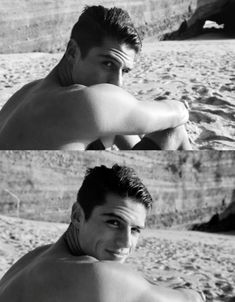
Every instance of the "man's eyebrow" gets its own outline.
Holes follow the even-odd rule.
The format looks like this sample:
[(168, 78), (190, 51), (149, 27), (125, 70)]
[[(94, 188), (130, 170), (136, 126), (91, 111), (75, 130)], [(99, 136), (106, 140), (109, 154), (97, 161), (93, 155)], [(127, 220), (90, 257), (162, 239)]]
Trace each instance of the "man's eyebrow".
[(120, 63), (116, 58), (109, 54), (99, 54), (99, 58), (100, 57), (113, 60), (119, 63), (120, 65)]
[[(103, 58), (106, 59), (112, 60), (116, 62), (120, 65), (120, 60), (119, 62), (116, 58), (109, 54), (99, 54), (98, 56)], [(125, 67), (126, 70), (131, 71), (131, 68), (127, 67)]]
[[(103, 213), (102, 216), (106, 216), (112, 218), (120, 219), (121, 220), (125, 223), (127, 222), (120, 216), (116, 214), (112, 213)], [(146, 226), (142, 226), (136, 225), (134, 226), (140, 229), (144, 229), (145, 227)]]
[(117, 218), (123, 221), (124, 222), (126, 222), (122, 217), (114, 213), (103, 213), (102, 216), (106, 216), (114, 218)]

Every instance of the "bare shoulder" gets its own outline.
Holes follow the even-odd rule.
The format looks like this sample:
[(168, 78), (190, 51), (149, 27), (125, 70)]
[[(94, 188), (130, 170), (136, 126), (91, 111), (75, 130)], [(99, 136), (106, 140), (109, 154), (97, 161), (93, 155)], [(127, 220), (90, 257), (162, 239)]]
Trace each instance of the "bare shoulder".
[[(138, 273), (129, 268), (127, 265), (118, 263), (110, 261), (93, 262), (87, 269), (85, 276), (87, 276), (90, 281), (90, 285), (93, 289), (95, 296), (100, 298), (96, 302), (107, 302), (111, 301), (115, 302), (119, 302), (121, 297), (125, 298), (125, 301), (132, 302), (152, 302), (155, 300), (150, 300), (146, 296), (144, 300), (143, 298), (150, 289), (151, 285)], [(88, 285), (84, 284), (84, 288)]]
[(92, 275), (99, 281), (94, 284), (95, 287), (98, 283), (98, 287), (97, 292), (103, 298), (99, 301), (120, 301), (120, 297), (125, 298), (125, 301), (134, 302), (164, 302), (168, 301), (175, 302), (200, 302), (202, 301), (200, 297), (196, 292), (187, 290), (187, 289), (179, 291), (169, 288), (160, 286), (152, 285), (141, 276), (138, 272), (131, 270), (128, 266), (121, 264), (109, 261), (101, 261), (94, 264), (92, 268)]
[(168, 301), (181, 302), (185, 301), (190, 302), (197, 302), (201, 300), (191, 299), (191, 296), (186, 296), (179, 294), (175, 291), (167, 289), (162, 289), (158, 287), (154, 287), (150, 284), (140, 275), (137, 272), (133, 271), (125, 265), (109, 261), (102, 261), (100, 262), (93, 258), (87, 256), (83, 257), (56, 258), (50, 257), (43, 259), (24, 271), (24, 274), (14, 279), (15, 285), (11, 284), (8, 293), (19, 291), (21, 295), (22, 301), (28, 302), (31, 301), (37, 302), (41, 301), (60, 302), (111, 302), (119, 302), (121, 297), (126, 302), (164, 302)]
[(117, 86), (110, 84), (105, 83), (103, 84), (98, 84), (87, 87), (82, 85), (75, 84), (67, 87), (63, 87), (62, 89), (58, 90), (58, 93), (62, 99), (65, 95), (70, 98), (68, 99), (77, 101), (78, 99), (83, 100), (88, 104), (92, 103), (93, 105), (97, 103), (97, 104), (109, 102), (109, 104), (117, 104), (121, 102), (125, 103), (127, 101), (137, 101), (133, 96), (123, 89)]
[(35, 249), (29, 252), (19, 259), (6, 273), (1, 280), (3, 282), (4, 282), (11, 279), (11, 277), (14, 277), (17, 273), (21, 271), (29, 265), (30, 265), (31, 262), (42, 253), (47, 250), (50, 246), (51, 245), (46, 245), (44, 246), (38, 247)]
[[(48, 92), (45, 90), (39, 94), (33, 103), (29, 104), (31, 116), (32, 120), (39, 119), (39, 115), (42, 116), (44, 121), (48, 117), (48, 123), (56, 124), (58, 129), (62, 128), (61, 132), (65, 124), (67, 128), (66, 134), (70, 133), (71, 140), (78, 138), (81, 140), (89, 139), (89, 142), (103, 136), (109, 136), (117, 133), (126, 134), (135, 134), (136, 129), (131, 129), (132, 120), (127, 117), (136, 105), (136, 99), (119, 87), (109, 84), (99, 84), (94, 86), (86, 87), (79, 85), (72, 85), (68, 87), (60, 87), (52, 89)], [(115, 114), (115, 120), (112, 118)]]
[(47, 299), (51, 301), (83, 302), (87, 301), (98, 302), (120, 302), (120, 296), (125, 297), (125, 301), (130, 302), (153, 302), (154, 300), (141, 299), (148, 288), (148, 284), (146, 280), (131, 270), (125, 265), (107, 261), (102, 262), (94, 261), (85, 257), (82, 261), (73, 261), (45, 262), (33, 271), (31, 273), (31, 280), (34, 280), (33, 284), (29, 287), (35, 292), (39, 291), (40, 301)]

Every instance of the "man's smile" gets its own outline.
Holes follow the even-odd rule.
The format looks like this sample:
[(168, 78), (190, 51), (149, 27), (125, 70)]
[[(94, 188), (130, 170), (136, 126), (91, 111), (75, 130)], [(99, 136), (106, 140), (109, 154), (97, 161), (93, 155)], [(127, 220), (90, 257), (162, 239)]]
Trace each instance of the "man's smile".
[(127, 252), (123, 252), (116, 250), (110, 250), (106, 249), (105, 251), (110, 255), (111, 255), (111, 257), (115, 260), (120, 260), (128, 256), (128, 253)]

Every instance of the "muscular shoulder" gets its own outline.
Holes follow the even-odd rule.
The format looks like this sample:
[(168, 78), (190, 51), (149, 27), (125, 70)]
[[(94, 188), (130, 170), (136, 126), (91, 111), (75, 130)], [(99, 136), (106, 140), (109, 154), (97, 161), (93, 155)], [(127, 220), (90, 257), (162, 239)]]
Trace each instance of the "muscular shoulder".
[(95, 290), (96, 294), (100, 299), (98, 301), (106, 302), (111, 301), (117, 302), (120, 301), (120, 297), (124, 297), (125, 301), (134, 302), (143, 302), (148, 301), (141, 298), (145, 292), (149, 290), (150, 286), (148, 282), (139, 274), (127, 267), (128, 266), (110, 261), (102, 261), (100, 262), (93, 263), (89, 270), (89, 275), (91, 272), (92, 280), (92, 286)]
[[(139, 302), (143, 294), (149, 286), (146, 280), (136, 273), (131, 270), (126, 266), (122, 264), (107, 261), (103, 262), (93, 262), (89, 261), (77, 262), (71, 261), (70, 263), (65, 262), (60, 265), (53, 264), (48, 271), (50, 273), (43, 280), (43, 284), (47, 284), (46, 279), (50, 285), (48, 294), (53, 296), (56, 294), (61, 299), (66, 297), (66, 301), (71, 302), (79, 301), (106, 302), (120, 302), (120, 296), (125, 297), (125, 301), (130, 302)], [(72, 300), (68, 300), (70, 296)]]
[(99, 262), (89, 258), (85, 258), (80, 261), (72, 259), (58, 259), (54, 261), (50, 259), (40, 262), (25, 271), (18, 283), (22, 285), (21, 293), (27, 295), (22, 299), (25, 301), (33, 301), (37, 302), (42, 301), (61, 302), (65, 301), (70, 302), (119, 302), (121, 297), (127, 302), (150, 302), (155, 301), (148, 298), (148, 295), (144, 294), (149, 290), (149, 284), (138, 274), (122, 264), (111, 262)]
[(93, 85), (88, 87), (81, 85), (77, 85), (77, 84), (61, 88), (58, 92), (57, 96), (63, 99), (66, 96), (68, 100), (83, 101), (83, 100), (88, 104), (96, 105), (97, 104), (104, 104), (108, 101), (108, 104), (117, 104), (121, 102), (125, 103), (129, 101), (130, 102), (136, 102), (136, 99), (129, 94), (128, 92), (117, 86), (110, 84), (105, 83), (101, 84)]

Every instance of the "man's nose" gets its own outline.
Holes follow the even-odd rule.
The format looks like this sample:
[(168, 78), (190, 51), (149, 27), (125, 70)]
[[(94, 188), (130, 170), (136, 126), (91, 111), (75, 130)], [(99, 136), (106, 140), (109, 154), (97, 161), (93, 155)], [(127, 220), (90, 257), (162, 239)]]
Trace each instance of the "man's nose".
[(123, 77), (121, 69), (120, 71), (112, 75), (109, 80), (109, 83), (117, 86), (122, 87), (123, 83)]
[(120, 232), (117, 238), (116, 239), (116, 243), (119, 249), (120, 248), (130, 248), (131, 246), (131, 231), (128, 229), (127, 229), (120, 231)]

